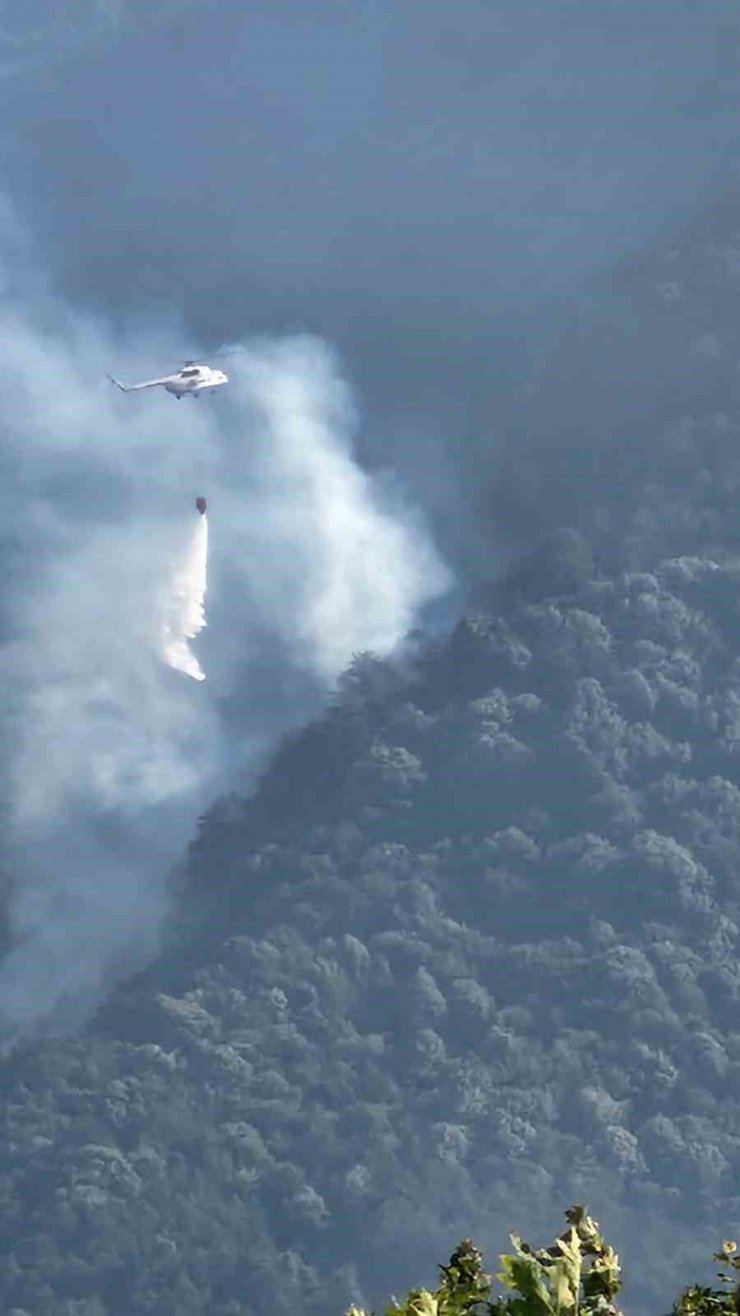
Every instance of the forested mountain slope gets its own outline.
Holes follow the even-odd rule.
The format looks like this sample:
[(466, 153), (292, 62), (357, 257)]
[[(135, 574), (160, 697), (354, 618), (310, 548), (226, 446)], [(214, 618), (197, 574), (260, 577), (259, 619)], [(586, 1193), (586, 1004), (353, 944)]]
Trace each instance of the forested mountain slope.
[[(332, 711), (282, 750), (254, 800), (218, 803), (204, 820), (188, 866), (184, 941), (139, 981), (120, 990), (84, 1040), (40, 1043), (6, 1061), (3, 1227), (5, 1306), (43, 1312), (288, 1312), (299, 1290), (317, 1295), (305, 1310), (326, 1312), (364, 1294), (376, 1301), (468, 1227), (487, 1239), (509, 1225), (513, 1201), (531, 1232), (555, 1214), (564, 1196), (590, 1198), (630, 1243), (633, 1273), (640, 1270), (638, 1230), (669, 1230), (689, 1272), (707, 1255), (708, 1236), (733, 1227), (740, 1156), (740, 1031), (738, 1014), (740, 667), (735, 642), (740, 575), (734, 563), (696, 558), (664, 562), (654, 572), (586, 582), (575, 597), (524, 604), (502, 616), (465, 619), (447, 644), (421, 656), (411, 677), (358, 658)], [(102, 1307), (62, 1302), (102, 1291)]]
[[(682, 1283), (700, 1278), (713, 1249), (740, 1226), (740, 956), (740, 566), (736, 520), (740, 456), (728, 358), (715, 392), (658, 429), (634, 476), (624, 537), (626, 570), (594, 566), (588, 542), (569, 532), (528, 557), (444, 642), (419, 641), (403, 670), (359, 655), (326, 715), (283, 746), (253, 797), (221, 800), (206, 814), (181, 875), (177, 917), (160, 962), (116, 991), (84, 1037), (27, 1044), (0, 1066), (5, 1124), (0, 1156), (0, 1307), (34, 1316), (133, 1316), (140, 1313), (229, 1316), (340, 1313), (352, 1299), (367, 1307), (427, 1275), (465, 1233), (495, 1254), (513, 1221), (529, 1236), (547, 1234), (564, 1201), (587, 1201), (626, 1256), (625, 1310), (660, 1312)], [(617, 512), (580, 530), (614, 550)]]

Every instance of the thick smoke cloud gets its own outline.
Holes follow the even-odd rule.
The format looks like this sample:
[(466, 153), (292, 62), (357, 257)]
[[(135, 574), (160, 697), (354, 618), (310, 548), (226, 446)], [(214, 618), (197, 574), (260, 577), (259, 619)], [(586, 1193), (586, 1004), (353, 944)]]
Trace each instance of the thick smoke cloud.
[(253, 412), (249, 454), (245, 447), (236, 457), (251, 488), (248, 515), (239, 517), (238, 494), (227, 494), (227, 515), (242, 561), (257, 563), (274, 556), (272, 572), (250, 571), (250, 585), (256, 608), (280, 635), (287, 649), (297, 643), (315, 670), (329, 680), (342, 668), (348, 655), (364, 648), (387, 653), (410, 627), (418, 604), (438, 596), (452, 582), (430, 549), (421, 520), (402, 506), (388, 474), (384, 480), (369, 478), (351, 459), (351, 436), (358, 426), (348, 388), (338, 377), (326, 349), (318, 340), (301, 339), (268, 346), (241, 361), (228, 402), (236, 426), (240, 410)]
[[(182, 346), (163, 326), (129, 338), (110, 335), (103, 321), (64, 311), (37, 286), (24, 303), (9, 300), (0, 317), (0, 351), (12, 386), (3, 417), (2, 532), (17, 576), (3, 600), (6, 641), (0, 659), (6, 696), (6, 784), (14, 877), (13, 948), (0, 973), (0, 999), (8, 1025), (68, 1024), (85, 1015), (111, 973), (129, 970), (153, 950), (166, 900), (165, 875), (191, 833), (196, 812), (238, 770), (245, 785), (259, 758), (294, 719), (308, 715), (357, 648), (388, 652), (403, 636), (417, 610), (451, 583), (419, 520), (357, 468), (351, 451), (355, 418), (331, 351), (315, 338), (248, 344), (234, 359), (230, 397), (176, 400), (163, 393), (121, 397), (103, 379), (111, 365), (133, 380), (182, 357)], [(208, 494), (212, 533), (209, 629), (197, 641), (208, 682), (200, 686), (166, 665), (162, 651), (163, 606), (172, 596), (173, 564), (182, 563), (199, 493)], [(248, 698), (254, 672), (256, 686), (270, 671), (271, 699), (254, 715)], [(241, 724), (229, 716), (229, 699), (243, 704)]]

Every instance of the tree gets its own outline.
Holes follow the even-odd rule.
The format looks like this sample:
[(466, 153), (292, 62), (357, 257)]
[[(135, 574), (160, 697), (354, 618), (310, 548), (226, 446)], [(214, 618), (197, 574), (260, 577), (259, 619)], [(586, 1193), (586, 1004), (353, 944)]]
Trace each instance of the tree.
[[(617, 1253), (602, 1239), (597, 1222), (590, 1217), (583, 1206), (573, 1206), (566, 1213), (568, 1227), (549, 1248), (534, 1249), (515, 1233), (510, 1235), (515, 1252), (501, 1256), (502, 1270), (496, 1277), (511, 1294), (492, 1297), (492, 1278), (483, 1270), (483, 1257), (470, 1239), (463, 1240), (453, 1252), (448, 1265), (439, 1267), (443, 1275), (435, 1292), (422, 1289), (411, 1290), (403, 1303), (394, 1302), (385, 1316), (568, 1316), (619, 1316), (614, 1300), (621, 1287), (620, 1268)], [(366, 1316), (360, 1309), (352, 1306), (346, 1316)]]

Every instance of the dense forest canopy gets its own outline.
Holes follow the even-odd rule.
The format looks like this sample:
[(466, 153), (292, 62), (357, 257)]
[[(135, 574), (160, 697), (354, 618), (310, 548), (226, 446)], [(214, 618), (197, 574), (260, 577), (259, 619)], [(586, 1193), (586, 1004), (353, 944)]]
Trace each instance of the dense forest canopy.
[[(673, 342), (711, 362), (711, 386), (660, 422), (648, 450), (603, 458), (622, 479), (607, 512), (531, 547), (506, 577), (485, 588), (447, 639), (417, 638), (399, 663), (358, 653), (324, 715), (282, 745), (255, 793), (219, 799), (205, 815), (177, 877), (178, 909), (159, 960), (113, 993), (83, 1036), (25, 1041), (0, 1067), (4, 1124), (0, 1209), (2, 1309), (37, 1316), (128, 1316), (135, 1313), (314, 1315), (383, 1302), (446, 1254), (450, 1238), (473, 1234), (490, 1251), (499, 1249), (514, 1218), (529, 1235), (546, 1233), (563, 1200), (589, 1200), (630, 1262), (625, 1307), (658, 1313), (681, 1284), (700, 1278), (718, 1238), (738, 1232), (740, 1155), (740, 881), (740, 568), (736, 510), (740, 465), (733, 360), (706, 339), (712, 306), (699, 294), (736, 246), (712, 233), (704, 245), (693, 242), (659, 314), (685, 315), (670, 327)], [(622, 564), (613, 561), (625, 488), (630, 494)]]

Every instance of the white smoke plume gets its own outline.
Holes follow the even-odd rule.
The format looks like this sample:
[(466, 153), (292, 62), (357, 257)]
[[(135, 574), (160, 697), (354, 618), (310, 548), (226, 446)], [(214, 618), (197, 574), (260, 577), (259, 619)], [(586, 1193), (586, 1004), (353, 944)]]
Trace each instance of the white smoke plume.
[(164, 601), (162, 631), (162, 650), (164, 661), (171, 667), (199, 682), (205, 681), (205, 674), (187, 641), (195, 638), (206, 625), (204, 606), (207, 586), (208, 533), (207, 515), (199, 513), (182, 561), (178, 562), (168, 593)]
[[(133, 381), (170, 368), (193, 349), (160, 325), (116, 341), (104, 324), (62, 307), (37, 287), (25, 300), (16, 258), (13, 297), (0, 310), (0, 353), (13, 388), (6, 393), (0, 429), (0, 551), (3, 567), (0, 595), (0, 675), (5, 693), (2, 731), (7, 839), (12, 871), (11, 950), (0, 967), (0, 1015), (9, 1031), (72, 1027), (94, 1008), (110, 981), (152, 955), (168, 904), (167, 874), (192, 833), (196, 815), (220, 789), (248, 790), (256, 767), (286, 729), (312, 714), (356, 649), (387, 653), (397, 645), (425, 602), (445, 592), (450, 582), (421, 522), (399, 495), (363, 473), (353, 458), (354, 408), (331, 351), (309, 337), (246, 344), (220, 394), (176, 404), (165, 392), (121, 396), (102, 381), (111, 368)], [(208, 530), (200, 516), (183, 559), (182, 519), (200, 491), (218, 507), (218, 537), (209, 562), (209, 622), (195, 659), (187, 644), (202, 627)]]
[(236, 481), (219, 494), (219, 510), (223, 501), (236, 562), (251, 611), (291, 650), (292, 658), (332, 681), (355, 652), (366, 648), (386, 655), (409, 628), (419, 607), (448, 589), (450, 576), (438, 557), (421, 520), (378, 480), (369, 478), (352, 458), (352, 437), (358, 422), (350, 390), (337, 373), (335, 358), (321, 340), (299, 336), (282, 342), (257, 344), (236, 362), (227, 406), (243, 420), (248, 417), (248, 441), (239, 444), (231, 459)]

